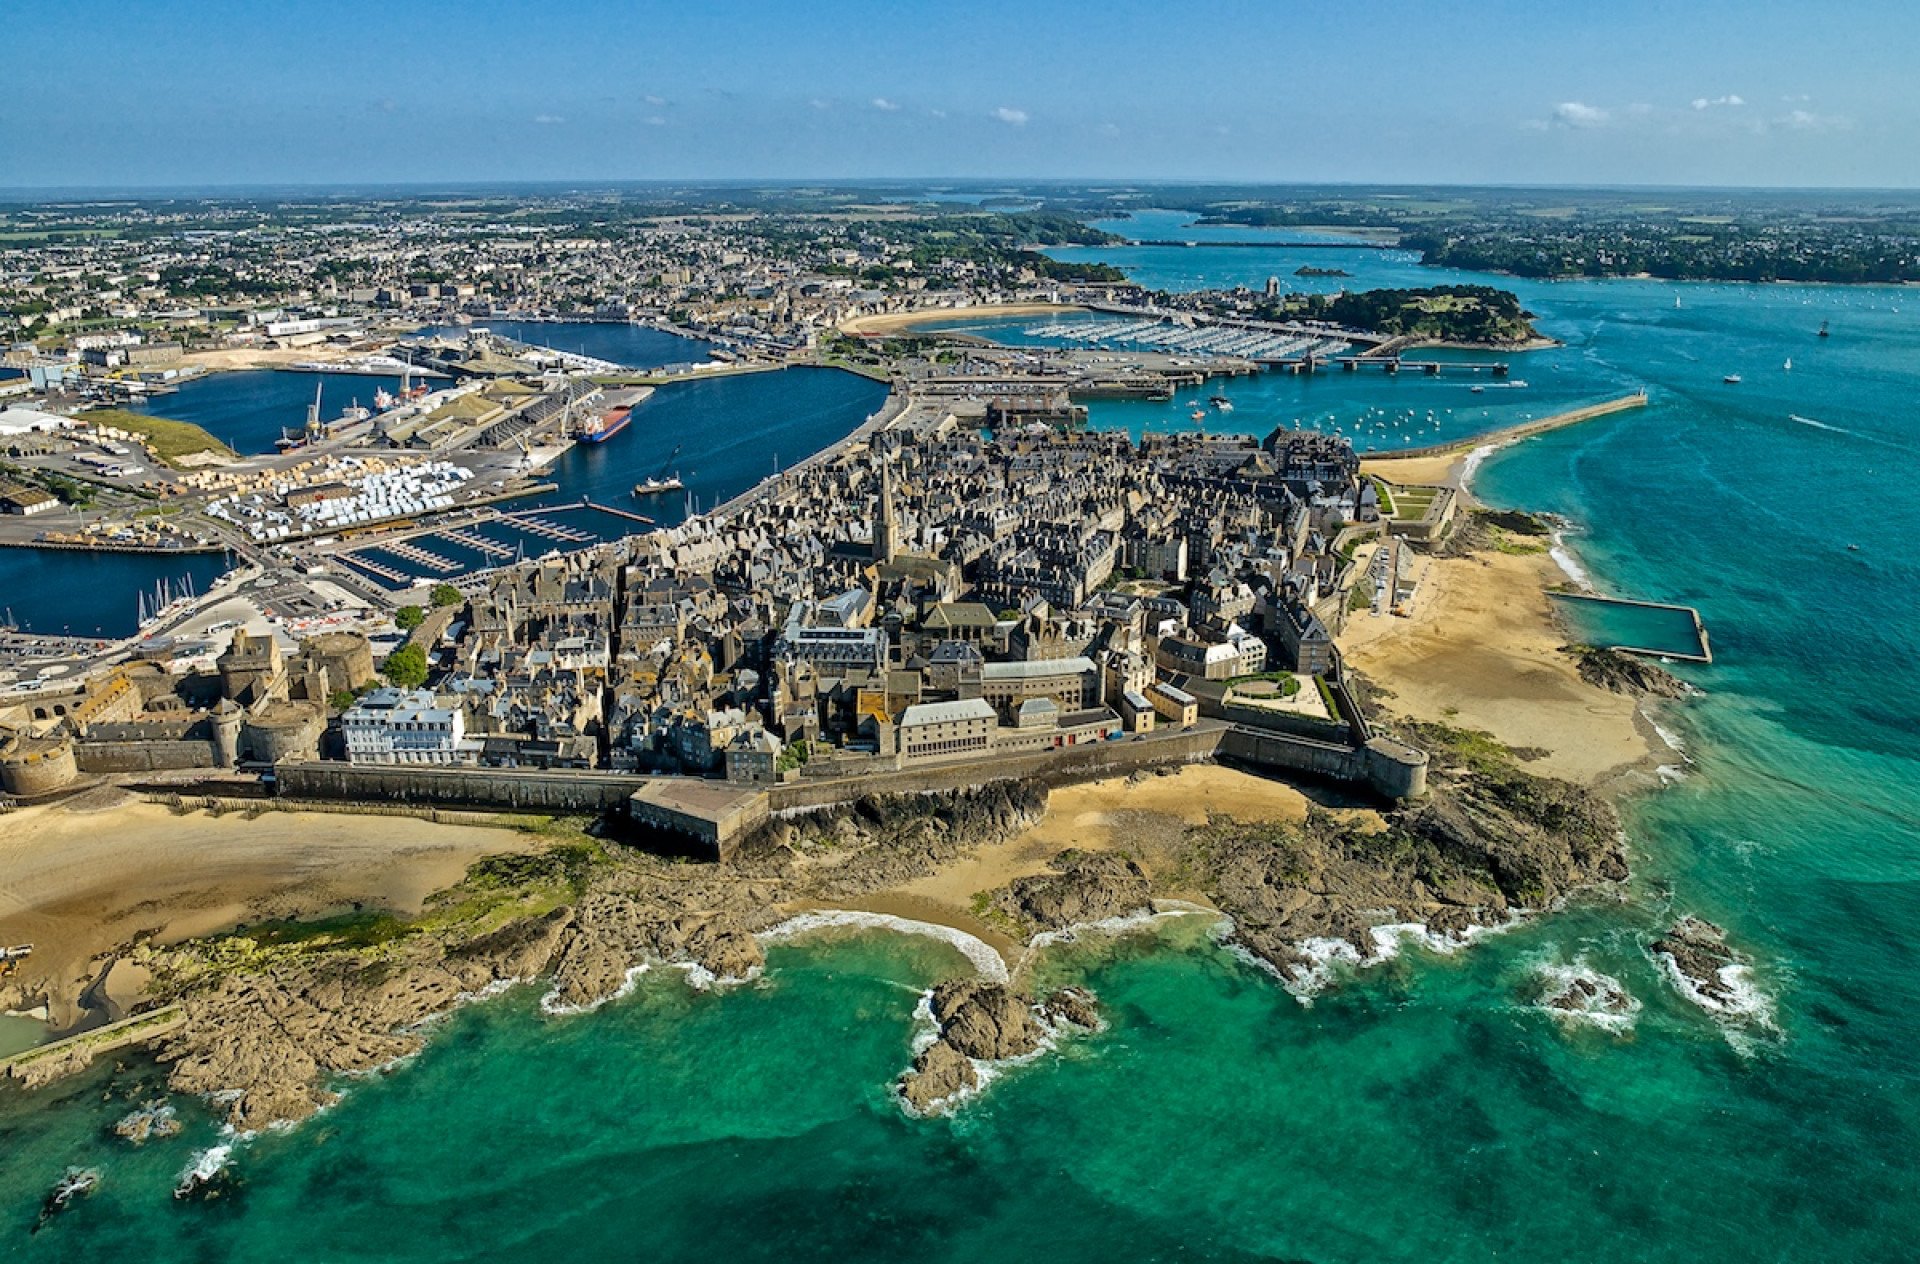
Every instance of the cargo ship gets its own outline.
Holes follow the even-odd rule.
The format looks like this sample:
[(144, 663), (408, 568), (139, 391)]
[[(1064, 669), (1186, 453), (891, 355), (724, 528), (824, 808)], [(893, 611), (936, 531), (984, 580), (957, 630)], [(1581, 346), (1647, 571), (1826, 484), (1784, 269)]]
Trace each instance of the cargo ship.
[(629, 424), (630, 408), (621, 406), (590, 419), (580, 427), (575, 437), (580, 443), (595, 444), (604, 442), (625, 428)]

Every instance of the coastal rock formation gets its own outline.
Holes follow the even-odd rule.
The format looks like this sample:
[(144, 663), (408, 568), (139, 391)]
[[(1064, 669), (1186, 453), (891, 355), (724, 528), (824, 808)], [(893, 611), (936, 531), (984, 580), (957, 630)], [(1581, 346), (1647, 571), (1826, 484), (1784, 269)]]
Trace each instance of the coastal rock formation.
[(1657, 959), (1664, 959), (1689, 997), (1708, 1009), (1724, 1012), (1736, 1012), (1751, 1008), (1750, 1000), (1740, 985), (1739, 975), (1745, 963), (1726, 943), (1724, 930), (1714, 923), (1690, 915), (1679, 918), (1665, 934), (1651, 943), (1650, 949)]
[(1429, 795), (1388, 813), (1380, 822), (1313, 809), (1303, 827), (1274, 822), (1247, 826), (1224, 819), (1195, 831), (1189, 863), (1216, 904), (1234, 919), (1237, 942), (1290, 977), (1302, 981), (1318, 963), (1301, 947), (1311, 941), (1345, 944), (1344, 954), (1364, 961), (1392, 944), (1374, 933), (1383, 924), (1418, 923), (1431, 935), (1458, 937), (1472, 929), (1505, 922), (1518, 912), (1546, 908), (1579, 886), (1627, 877), (1619, 818), (1610, 804), (1589, 789), (1518, 770), (1511, 754), (1481, 738), (1437, 729), (1420, 737), (1435, 759)]
[(990, 1061), (1019, 1057), (1037, 1050), (1045, 1033), (1034, 1014), (1032, 998), (1019, 994), (1006, 985), (969, 980), (955, 980), (935, 987), (931, 1002), (932, 1014), (941, 1027), (941, 1040), (966, 1057)]
[(936, 1041), (916, 1055), (910, 1070), (900, 1081), (899, 1090), (904, 1100), (915, 1113), (926, 1114), (937, 1109), (943, 1103), (978, 1086), (978, 1075), (971, 1060), (943, 1041)]
[(297, 957), (261, 969), (197, 975), (206, 963), (186, 951), (161, 965), (190, 975), (178, 998), (188, 1022), (160, 1046), (158, 1057), (170, 1066), (169, 1085), (176, 1091), (221, 1096), (229, 1124), (240, 1131), (302, 1118), (336, 1099), (322, 1084), (333, 1075), (371, 1071), (418, 1051), (423, 1041), (417, 1026), (469, 995), (501, 982), (523, 978), (545, 965), (570, 923), (570, 911), (564, 908), (539, 918), (525, 919), (444, 952), (419, 945), (390, 955), (342, 953)]
[(920, 795), (867, 796), (853, 802), (799, 816), (768, 821), (742, 842), (735, 865), (744, 872), (794, 879), (807, 894), (840, 900), (921, 877), (976, 846), (1010, 837), (1035, 825), (1045, 815), (1047, 788), (1037, 781), (999, 781), (968, 789)]
[(939, 1027), (938, 1036), (917, 1055), (909, 1071), (900, 1078), (898, 1089), (910, 1109), (922, 1114), (937, 1110), (980, 1083), (976, 1063), (1003, 1061), (1027, 1056), (1043, 1048), (1054, 1028), (1069, 1026), (1095, 1031), (1100, 1025), (1096, 997), (1084, 988), (1067, 987), (1039, 1001), (1006, 985), (974, 980), (955, 980), (935, 987), (928, 1006)]
[(179, 1134), (184, 1129), (172, 1105), (162, 1100), (148, 1102), (117, 1121), (112, 1128), (113, 1134), (135, 1146), (144, 1145), (148, 1140), (168, 1138)]
[(1616, 693), (1639, 697), (1684, 698), (1696, 692), (1695, 688), (1670, 672), (1637, 656), (1606, 648), (1582, 645), (1564, 646), (1564, 652), (1574, 655), (1581, 678), (1591, 685)]
[(1051, 873), (1017, 878), (995, 896), (994, 907), (1023, 925), (1038, 930), (1056, 930), (1137, 912), (1151, 907), (1152, 885), (1144, 872), (1132, 859), (1118, 855), (1069, 850), (1058, 854), (1049, 862)]

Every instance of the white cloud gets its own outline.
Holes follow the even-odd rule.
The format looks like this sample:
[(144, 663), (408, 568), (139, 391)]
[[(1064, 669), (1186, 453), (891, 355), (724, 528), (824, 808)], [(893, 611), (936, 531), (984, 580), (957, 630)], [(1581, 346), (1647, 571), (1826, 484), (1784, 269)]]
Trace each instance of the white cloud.
[(936, 119), (945, 119), (948, 115), (946, 110), (937, 108), (930, 108), (928, 112), (930, 116)]
[(646, 125), (651, 126), (665, 126), (667, 123), (667, 119), (659, 115), (652, 115), (643, 120)]
[(827, 110), (831, 108), (831, 102), (822, 98), (815, 97), (809, 101), (809, 105), (816, 110)]
[(1552, 121), (1560, 125), (1573, 128), (1591, 128), (1603, 126), (1610, 117), (1606, 109), (1579, 102), (1564, 102), (1555, 106), (1552, 112)]
[(886, 112), (892, 112), (897, 111), (901, 108), (898, 103), (884, 97), (874, 97), (871, 103), (874, 109)]
[(664, 97), (656, 96), (650, 92), (645, 96), (639, 98), (649, 105), (656, 106), (666, 105), (668, 100)]
[(993, 111), (993, 117), (1005, 123), (1015, 126), (1023, 126), (1030, 120), (1027, 112), (1023, 110), (1002, 106)]
[(1714, 98), (1699, 97), (1692, 100), (1691, 107), (1697, 111), (1703, 111), (1714, 108), (1731, 107), (1743, 107), (1746, 103), (1743, 98), (1736, 94), (1729, 94)]
[(1843, 116), (1821, 114), (1797, 107), (1775, 122), (1779, 125), (1793, 130), (1812, 132), (1843, 131), (1853, 126), (1851, 120)]
[(560, 116), (549, 114), (540, 114), (533, 117), (532, 122), (541, 125), (554, 125), (563, 124), (566, 120)]

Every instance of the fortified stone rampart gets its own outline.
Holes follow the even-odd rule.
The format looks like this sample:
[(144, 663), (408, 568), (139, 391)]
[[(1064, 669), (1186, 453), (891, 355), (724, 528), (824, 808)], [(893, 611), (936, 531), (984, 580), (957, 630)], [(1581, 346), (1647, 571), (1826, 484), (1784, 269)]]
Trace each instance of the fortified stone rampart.
[(275, 793), (286, 797), (323, 799), (374, 800), (422, 804), (479, 806), (564, 813), (623, 812), (628, 797), (652, 779), (642, 776), (585, 771), (367, 766), (333, 762), (293, 762), (276, 767)]
[(205, 740), (162, 740), (82, 741), (75, 744), (75, 754), (79, 769), (87, 773), (108, 774), (169, 771), (217, 767), (213, 747)]

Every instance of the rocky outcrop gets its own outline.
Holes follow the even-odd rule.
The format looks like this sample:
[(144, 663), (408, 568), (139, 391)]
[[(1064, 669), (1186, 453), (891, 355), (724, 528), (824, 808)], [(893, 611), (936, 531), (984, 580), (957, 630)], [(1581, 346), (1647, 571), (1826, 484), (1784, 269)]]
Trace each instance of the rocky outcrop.
[(975, 847), (1016, 835), (1038, 823), (1045, 816), (1047, 788), (1037, 781), (997, 781), (969, 789), (920, 795), (867, 796), (848, 804), (766, 822), (742, 841), (734, 866), (746, 873), (794, 880), (810, 893), (828, 899), (845, 899), (924, 876)]
[(916, 1114), (934, 1113), (943, 1104), (974, 1089), (978, 1083), (978, 1075), (972, 1062), (944, 1041), (936, 1041), (916, 1055), (910, 1070), (900, 1081), (899, 1090), (903, 1099)]
[(1100, 1026), (1096, 997), (1084, 988), (1065, 988), (1038, 1002), (1008, 985), (974, 980), (957, 980), (938, 985), (930, 997), (929, 1008), (939, 1028), (937, 1037), (917, 1055), (910, 1070), (901, 1077), (898, 1087), (903, 1100), (918, 1114), (943, 1109), (980, 1082), (976, 1064), (1022, 1058), (1042, 1049), (1053, 1029), (1070, 1026), (1093, 1031)]
[(1050, 873), (1015, 879), (994, 897), (993, 907), (1030, 930), (1057, 930), (1141, 911), (1151, 907), (1152, 885), (1140, 866), (1125, 856), (1070, 850), (1058, 854), (1049, 863)]
[(150, 1140), (170, 1138), (181, 1133), (183, 1126), (172, 1105), (162, 1100), (146, 1102), (113, 1124), (112, 1133), (136, 1147)]
[(1375, 955), (1382, 945), (1371, 932), (1382, 923), (1420, 923), (1432, 934), (1452, 936), (1507, 921), (1517, 912), (1547, 908), (1578, 887), (1627, 877), (1620, 821), (1610, 803), (1581, 786), (1523, 772), (1504, 749), (1456, 734), (1450, 742), (1423, 735), (1434, 759), (1429, 795), (1388, 813), (1381, 821), (1312, 809), (1303, 827), (1279, 822), (1246, 825), (1224, 820), (1196, 831), (1188, 862), (1217, 906), (1233, 918), (1238, 942), (1285, 973), (1300, 979), (1314, 964), (1302, 947), (1307, 941), (1341, 941), (1361, 960)]
[[(336, 1099), (324, 1081), (341, 1074), (370, 1071), (417, 1052), (423, 1041), (418, 1025), (456, 1005), (461, 998), (501, 982), (529, 977), (543, 969), (571, 925), (571, 910), (563, 908), (543, 917), (525, 919), (448, 951), (424, 944), (386, 955), (327, 954), (289, 960), (256, 972), (220, 972), (183, 988), (178, 999), (188, 1022), (158, 1048), (158, 1058), (169, 1066), (169, 1085), (176, 1091), (222, 1096), (228, 1124), (241, 1131), (304, 1117)], [(186, 958), (161, 964), (189, 970), (199, 964), (188, 951)]]
[(1692, 916), (1683, 916), (1650, 945), (1651, 952), (1667, 961), (1693, 999), (1711, 1010), (1734, 1011), (1749, 1007), (1736, 984), (1736, 970), (1745, 963), (1726, 943), (1725, 931), (1714, 923)]
[(1020, 994), (1007, 985), (970, 980), (945, 982), (934, 989), (930, 1009), (941, 1028), (941, 1040), (966, 1057), (991, 1061), (1020, 1057), (1037, 1050), (1045, 1034), (1033, 1011), (1033, 998)]
[(1564, 646), (1562, 651), (1573, 655), (1581, 678), (1589, 684), (1612, 692), (1635, 697), (1684, 698), (1698, 692), (1695, 688), (1665, 669), (1642, 658), (1612, 649), (1583, 645)]

